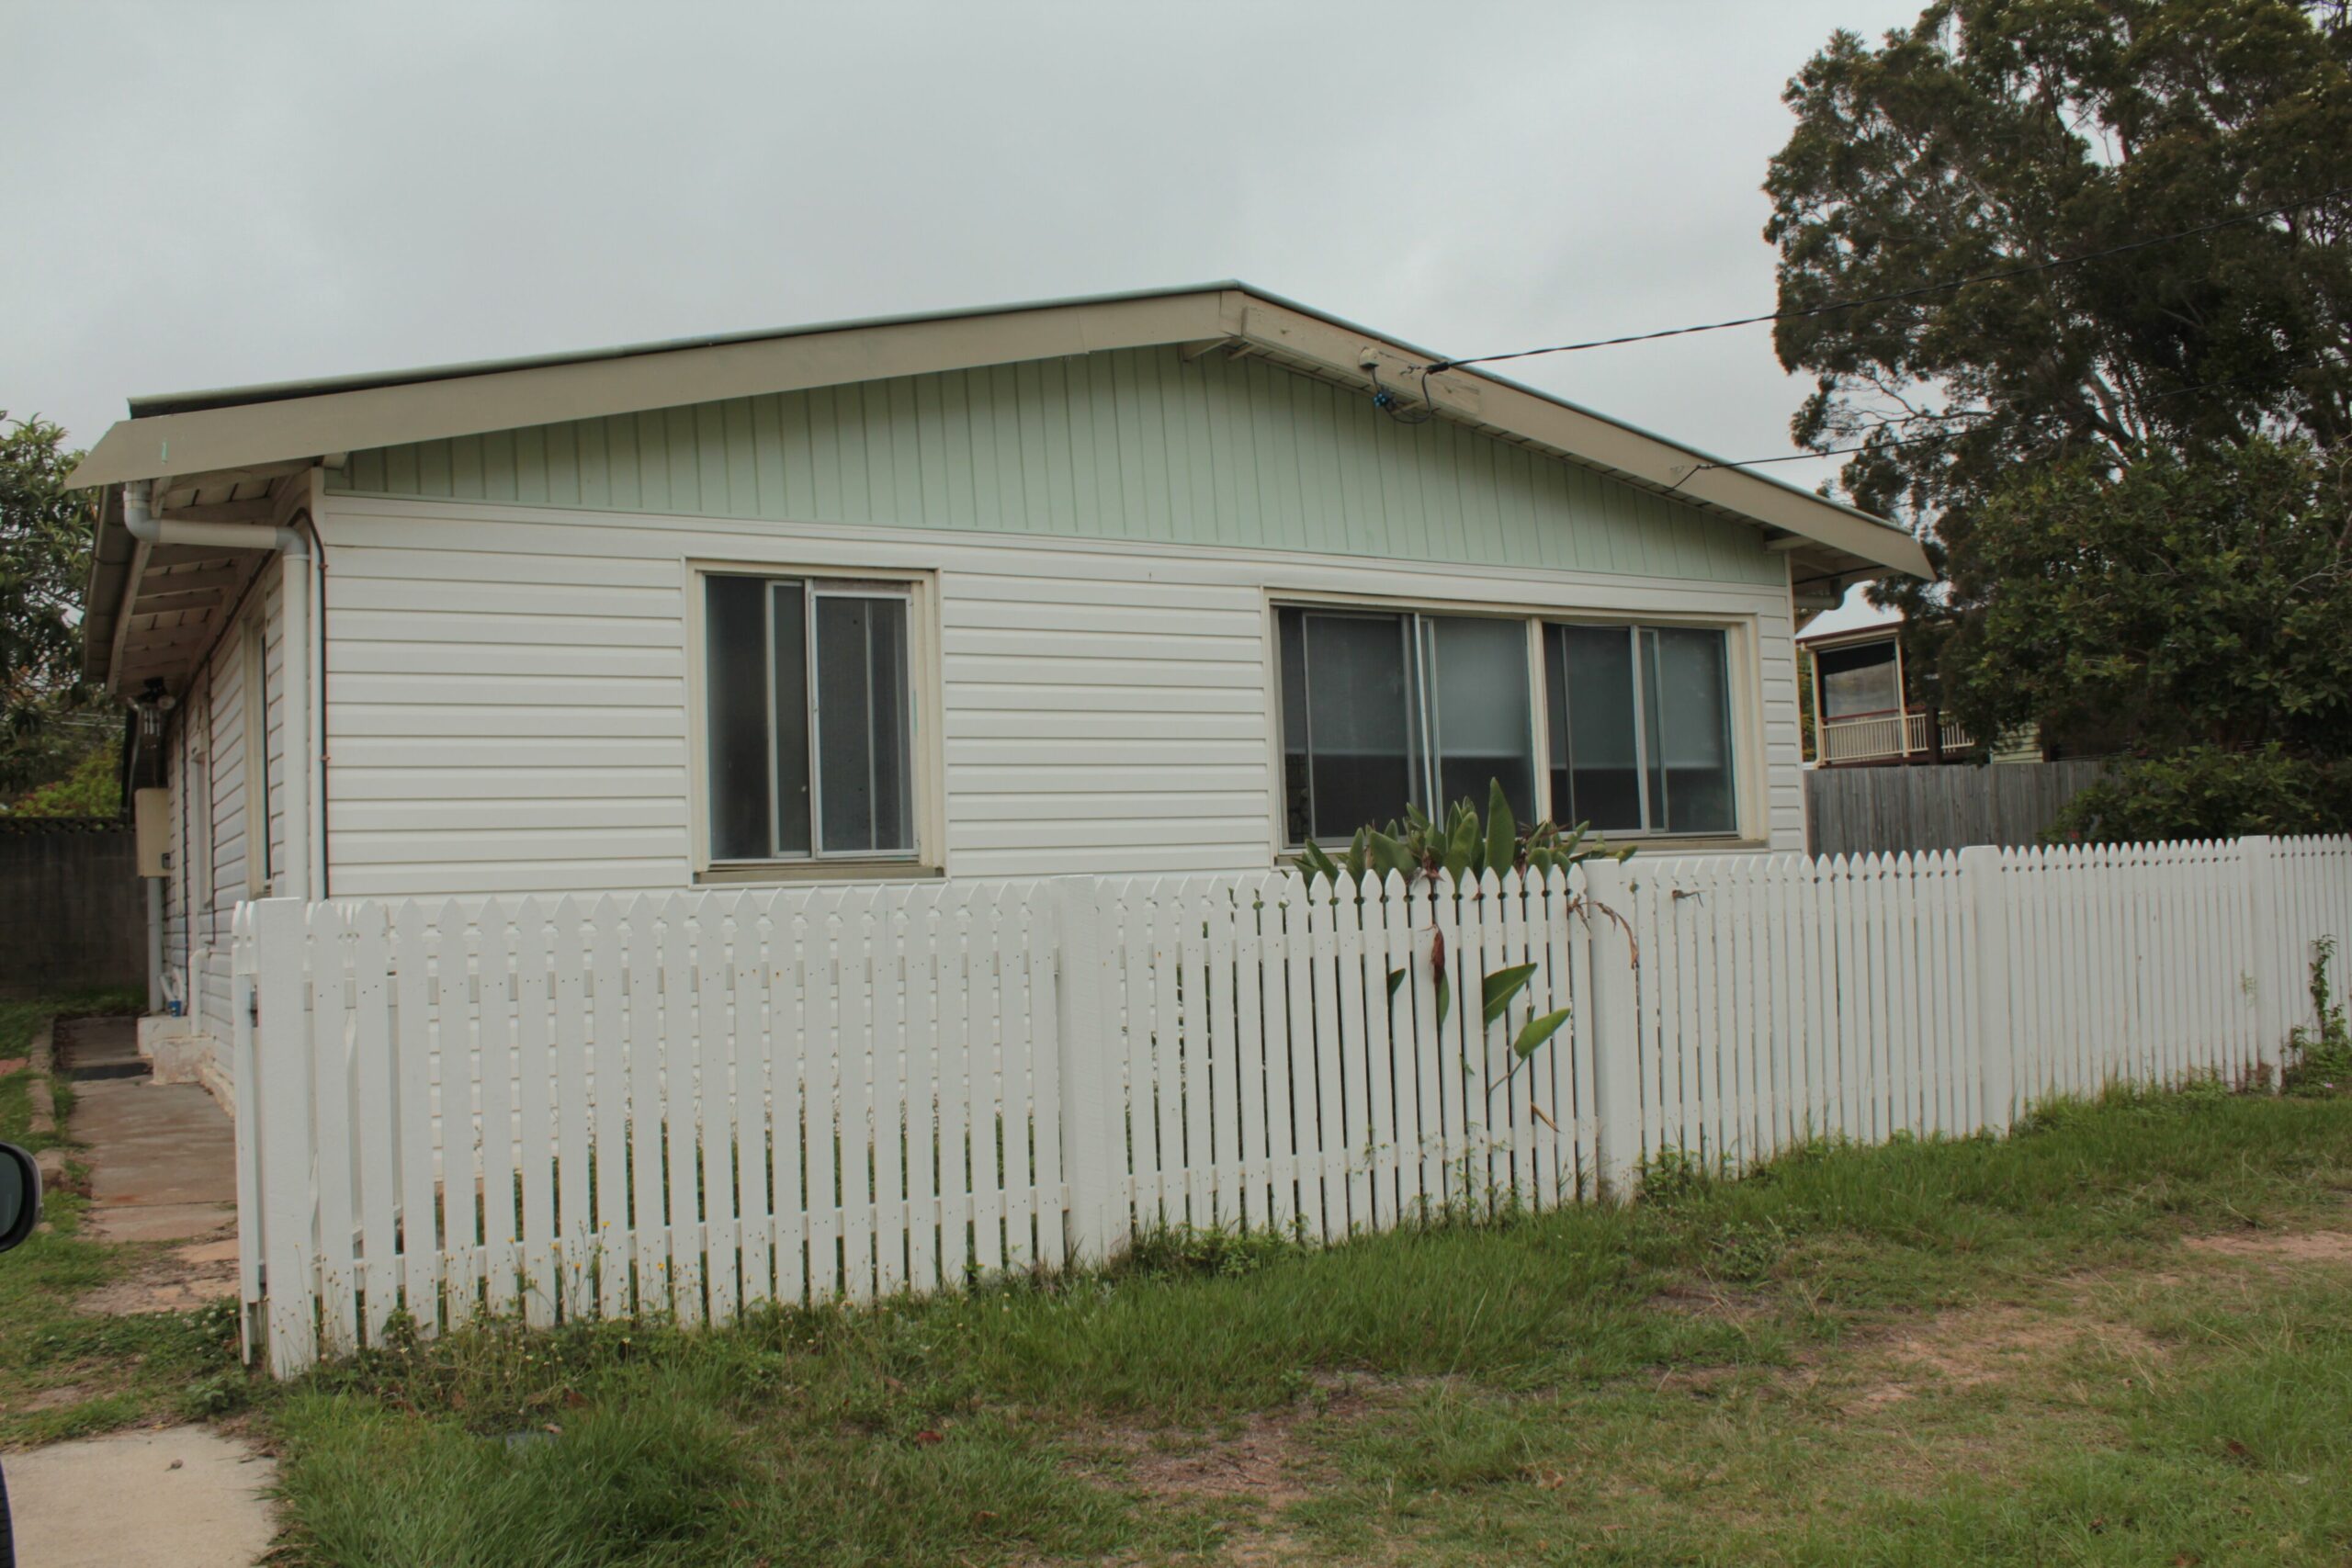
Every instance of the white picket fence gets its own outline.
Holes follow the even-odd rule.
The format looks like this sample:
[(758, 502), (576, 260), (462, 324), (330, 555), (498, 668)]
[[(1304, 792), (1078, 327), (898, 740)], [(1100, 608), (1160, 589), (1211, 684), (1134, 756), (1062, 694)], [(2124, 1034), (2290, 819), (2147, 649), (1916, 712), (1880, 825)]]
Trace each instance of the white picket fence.
[[(1734, 1168), (1816, 1134), (1867, 1140), (2000, 1129), (2037, 1097), (2270, 1064), (2302, 1011), (2312, 942), (2352, 936), (2352, 839), (2253, 840), (1845, 859), (1643, 857), (1544, 878), (1311, 886), (1290, 873), (921, 885), (490, 903), (256, 902), (236, 917), (238, 1134), (243, 1289), (248, 1328), (280, 1373), (381, 1338), (397, 1311), (427, 1334), (494, 1312), (537, 1322), (657, 1312), (719, 1323), (766, 1302), (854, 1301), (1111, 1256), (1152, 1224), (1254, 1225), (1331, 1240), (1447, 1208), (1545, 1207), (1624, 1190), (1642, 1159), (1672, 1149)], [(1530, 978), (1501, 1019), (1482, 1016), (1485, 977), (1524, 964)], [(1567, 1009), (1570, 1022), (1524, 1060), (1510, 1045), (1526, 1019)]]

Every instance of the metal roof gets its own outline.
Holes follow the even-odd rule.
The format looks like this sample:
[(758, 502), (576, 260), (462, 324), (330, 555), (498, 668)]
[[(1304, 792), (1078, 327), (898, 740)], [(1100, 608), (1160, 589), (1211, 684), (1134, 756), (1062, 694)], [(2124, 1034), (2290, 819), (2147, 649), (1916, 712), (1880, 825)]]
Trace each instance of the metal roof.
[[(1469, 367), (1407, 378), (1439, 354), (1236, 280), (1060, 299), (868, 318), (559, 354), (132, 398), (130, 417), (103, 434), (68, 481), (84, 487), (156, 479), (158, 503), (198, 504), (243, 495), (300, 468), (356, 450), (779, 392), (1120, 349), (1170, 345), (1261, 354), (1290, 369), (1362, 389), (1376, 384), (1420, 396), (1446, 418), (1761, 528), (1793, 558), (1799, 586), (1894, 570), (1925, 577), (1931, 570), (1917, 540), (1884, 521), (1525, 384)], [(131, 556), (113, 490), (102, 501), (85, 623), (85, 666), (94, 678), (107, 676), (107, 639), (121, 616)]]
[[(840, 320), (728, 333), (707, 334), (570, 352), (447, 364), (218, 389), (134, 396), (127, 400), (131, 422), (365, 391), (839, 333), (1223, 293), (1238, 293), (1384, 344), (1430, 362), (1444, 357), (1435, 351), (1236, 278), (1186, 285)], [(1732, 471), (1812, 504), (1832, 509), (1908, 539), (1908, 536), (1884, 520), (1819, 496), (1812, 491), (1752, 469), (1731, 469), (1715, 455), (1515, 379), (1472, 367), (1455, 372), (1555, 404), (1681, 454), (1715, 471)], [(102, 469), (77, 483), (107, 482), (116, 475)], [(98, 444), (102, 449), (123, 425), (117, 425)]]

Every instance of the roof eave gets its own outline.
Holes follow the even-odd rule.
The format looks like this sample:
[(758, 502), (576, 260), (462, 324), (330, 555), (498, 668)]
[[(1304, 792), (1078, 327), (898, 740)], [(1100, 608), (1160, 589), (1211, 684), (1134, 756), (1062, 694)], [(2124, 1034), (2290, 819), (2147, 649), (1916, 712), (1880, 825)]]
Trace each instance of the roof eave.
[(83, 638), (82, 670), (85, 680), (103, 688), (109, 682), (114, 636), (136, 546), (121, 525), (120, 491), (111, 487), (101, 491), (80, 629)]
[[(1236, 340), (1364, 385), (1387, 369), (1436, 357), (1428, 351), (1242, 284), (1218, 284), (1031, 305), (912, 316), (529, 360), (141, 400), (174, 412), (141, 414), (108, 429), (68, 480), (78, 487), (226, 470), (287, 459), (791, 390), (1117, 349)], [(1447, 416), (1698, 504), (1815, 542), (1821, 565), (1851, 557), (1873, 570), (1932, 576), (1920, 543), (1885, 522), (1521, 384), (1474, 369), (1450, 369), (1418, 381)]]

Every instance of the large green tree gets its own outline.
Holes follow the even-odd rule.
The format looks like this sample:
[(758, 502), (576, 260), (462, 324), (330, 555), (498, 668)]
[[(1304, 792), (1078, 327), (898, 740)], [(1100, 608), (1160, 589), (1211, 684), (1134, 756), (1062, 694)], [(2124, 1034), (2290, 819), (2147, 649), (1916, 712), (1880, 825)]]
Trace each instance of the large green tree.
[(62, 428), (37, 417), (13, 422), (0, 410), (0, 798), (47, 784), (70, 773), (107, 733), (102, 716), (89, 711), (91, 694), (80, 681), (78, 621), (89, 559), (91, 516), (87, 498), (68, 490), (64, 482), (81, 454), (67, 447)]
[[(1942, 0), (1876, 45), (1839, 33), (1789, 85), (1797, 127), (1769, 171), (1781, 288), (1775, 344), (1784, 366), (1817, 378), (1792, 433), (1813, 450), (1849, 452), (1837, 484), (1850, 500), (1918, 531), (1950, 580), (1931, 590), (1890, 581), (1881, 593), (1909, 611), (1916, 664), (1940, 663), (1953, 707), (1980, 727), (2030, 717), (2064, 740), (2073, 734), (2155, 753), (2196, 744), (2233, 755), (2271, 744), (2341, 757), (2352, 736), (2312, 732), (2289, 706), (2296, 674), (2259, 661), (2301, 657), (2294, 638), (2256, 638), (2229, 655), (2246, 662), (2239, 718), (2204, 735), (2175, 720), (2165, 671), (2210, 640), (2211, 606), (2187, 580), (2210, 581), (2214, 559), (2167, 558), (2165, 549), (2215, 549), (2209, 534), (2269, 544), (2324, 525), (2315, 499), (2290, 516), (2231, 518), (2210, 504), (2233, 483), (2260, 479), (2273, 502), (2318, 491), (2273, 479), (2331, 472), (2352, 417), (2352, 17), (2344, 0)], [(2113, 586), (2153, 569), (2167, 586), (2140, 595), (2135, 615), (2090, 615), (2036, 592), (2045, 576)], [(2346, 587), (2335, 577), (2318, 585), (2319, 617), (2347, 613)], [(2012, 656), (2000, 642), (2031, 625), (2035, 657)], [(2151, 462), (2164, 468), (2145, 488), (2133, 479)], [(1835, 301), (1900, 295), (1849, 309)], [(2183, 506), (2205, 521), (2178, 527)]]
[(1973, 716), (1991, 732), (2033, 719), (2075, 734), (2121, 734), (2147, 760), (2125, 765), (2119, 783), (2081, 803), (2068, 825), (2134, 837), (2346, 827), (2352, 795), (2352, 457), (2323, 457), (2307, 442), (2259, 438), (2188, 456), (2154, 447), (2117, 468), (2086, 456), (2024, 474), (1994, 489), (1984, 504), (1969, 557), (1987, 585), (1976, 611), (1957, 626), (1945, 661), (1969, 671)]

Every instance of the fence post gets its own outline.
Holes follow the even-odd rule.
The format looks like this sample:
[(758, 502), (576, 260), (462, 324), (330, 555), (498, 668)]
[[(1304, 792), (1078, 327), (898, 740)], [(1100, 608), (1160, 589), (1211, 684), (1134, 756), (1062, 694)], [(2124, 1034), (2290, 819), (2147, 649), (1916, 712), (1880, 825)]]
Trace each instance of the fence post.
[(257, 1015), (254, 1024), (254, 1095), (261, 1157), (260, 1197), (265, 1250), (262, 1259), (270, 1371), (281, 1378), (302, 1371), (317, 1359), (315, 1219), (316, 1154), (313, 1126), (306, 907), (300, 899), (274, 898), (251, 904)]
[(1642, 1150), (1636, 956), (1630, 931), (1633, 882), (1623, 863), (1597, 858), (1582, 863), (1589, 942), (1586, 997), (1591, 1025), (1595, 1104), (1596, 1173), (1604, 1200), (1631, 1201)]
[(240, 1280), (240, 1345), (242, 1359), (250, 1366), (263, 1325), (259, 1315), (265, 1301), (262, 1286), (266, 1229), (260, 1201), (262, 1160), (259, 1141), (259, 1077), (255, 1035), (257, 992), (250, 905), (241, 905), (232, 916), (232, 1051), (230, 1075), (233, 1111)]
[(2245, 871), (2246, 914), (2256, 1018), (2255, 1066), (2269, 1068), (2271, 1086), (2277, 1091), (2284, 1064), (2284, 1041), (2289, 1029), (2279, 976), (2295, 974), (2297, 964), (2278, 952), (2277, 868), (2274, 839), (2269, 835), (2247, 835), (2239, 840)]
[(1981, 1128), (1998, 1135), (2007, 1134), (2015, 1115), (2017, 1037), (2011, 1016), (2007, 933), (2009, 890), (2002, 870), (2002, 849), (1989, 845), (1970, 845), (1959, 851), (1960, 873), (1973, 920), (1973, 954), (1977, 983), (1972, 998), (1980, 1077)]
[(1118, 1090), (1111, 1073), (1105, 1003), (1107, 954), (1102, 937), (1096, 877), (1075, 875), (1056, 878), (1059, 1077), (1062, 1178), (1069, 1197), (1068, 1247), (1071, 1259), (1102, 1263), (1125, 1249), (1130, 1241), (1127, 1210), (1112, 1139), (1113, 1107)]

